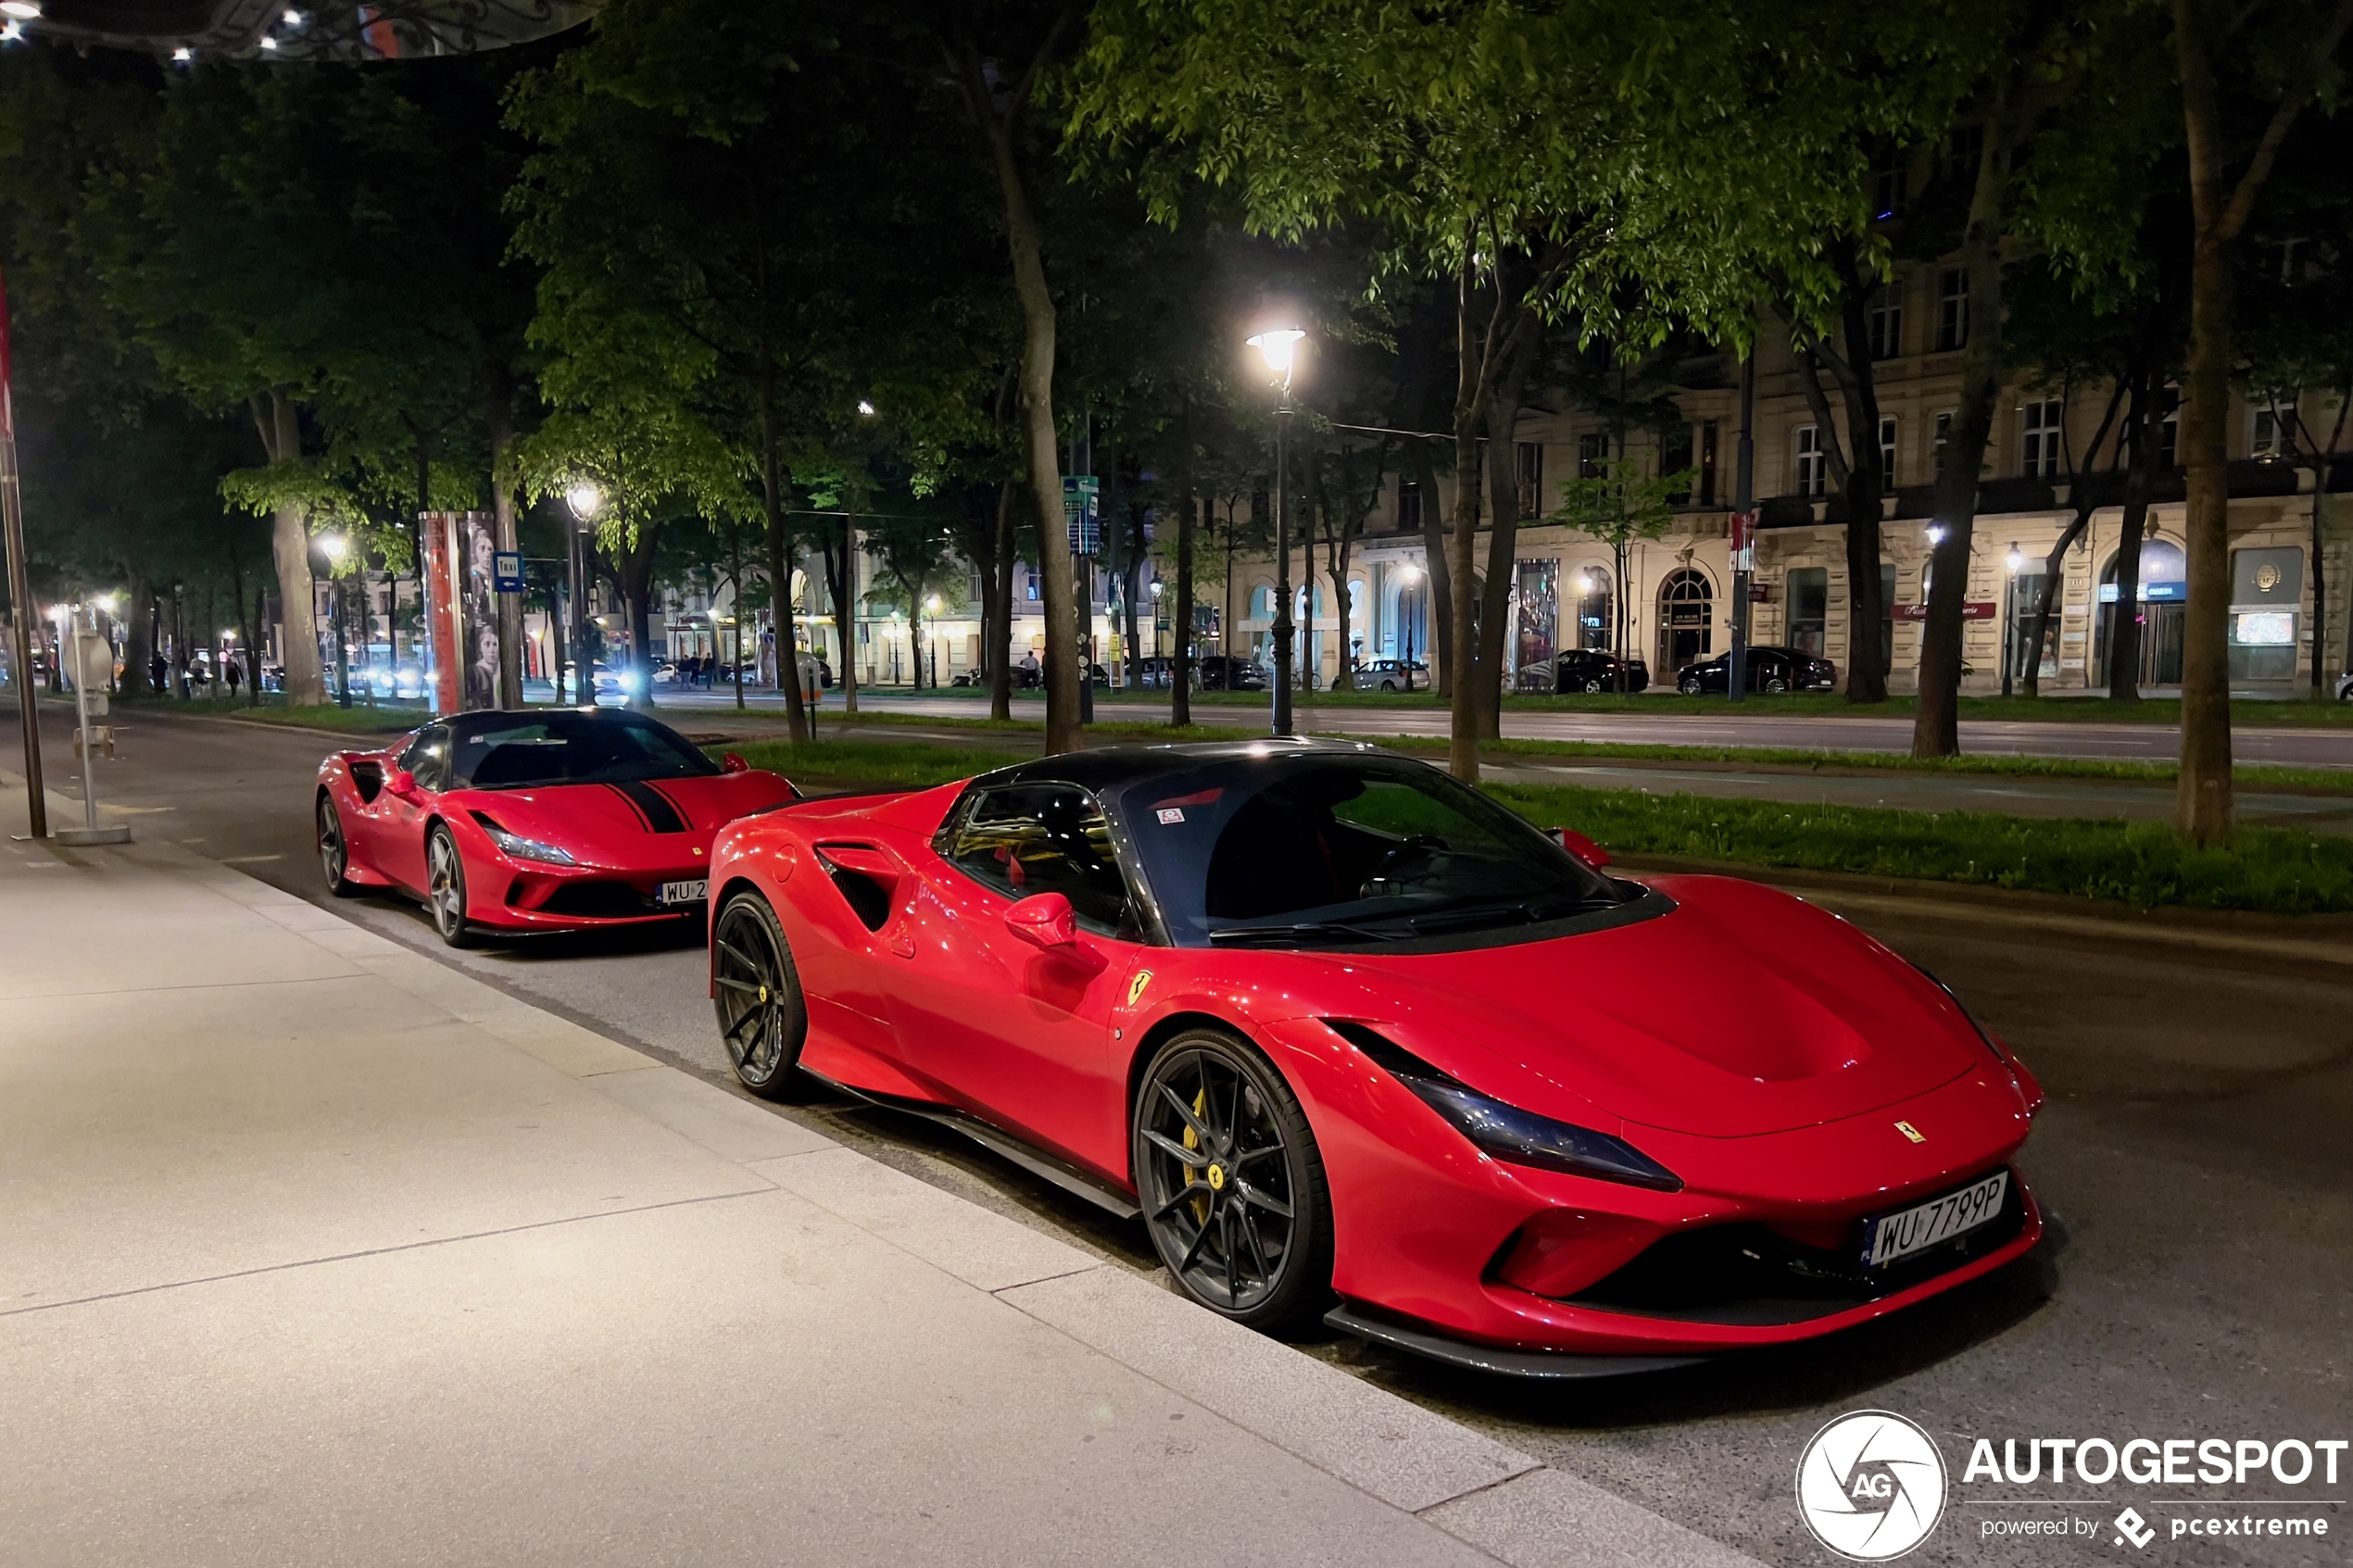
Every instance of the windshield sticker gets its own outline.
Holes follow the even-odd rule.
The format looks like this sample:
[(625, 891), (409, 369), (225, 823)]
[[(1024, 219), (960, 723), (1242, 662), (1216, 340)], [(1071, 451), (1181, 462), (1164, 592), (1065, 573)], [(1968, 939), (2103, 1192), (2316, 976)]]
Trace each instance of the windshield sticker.
[(1163, 808), (1158, 810), (1157, 815), (1158, 822), (1163, 825), (1181, 824), (1186, 820), (1184, 811), (1177, 808)]

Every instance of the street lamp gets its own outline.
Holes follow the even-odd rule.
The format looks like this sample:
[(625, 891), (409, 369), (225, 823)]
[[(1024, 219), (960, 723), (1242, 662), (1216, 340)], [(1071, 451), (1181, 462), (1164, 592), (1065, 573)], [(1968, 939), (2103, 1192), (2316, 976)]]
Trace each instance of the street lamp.
[(2024, 558), (2017, 545), (2012, 543), (2005, 558), (2007, 575), (2005, 597), (2004, 645), (2002, 662), (2001, 695), (2007, 698), (2013, 694), (2013, 668), (2016, 661), (2016, 606), (2017, 578), (2024, 563)]
[[(569, 655), (573, 674), (574, 698), (584, 703), (593, 701), (593, 684), (586, 658), (588, 616), (585, 589), (584, 533), (604, 508), (606, 495), (593, 479), (583, 477), (572, 482), (563, 492), (564, 500), (577, 525), (568, 532), (568, 591), (572, 612)], [(563, 659), (560, 658), (555, 684), (558, 703), (563, 702)]]
[[(1411, 612), (1400, 616), (1404, 623), (1404, 639), (1403, 668), (1404, 688), (1409, 694), (1413, 689), (1414, 642), (1416, 616)], [(1397, 573), (1401, 585), (1401, 603), (1403, 595), (1413, 592), (1421, 581), (1424, 572), (1419, 565), (1407, 560), (1398, 568)]]
[(1297, 346), (1306, 334), (1300, 328), (1285, 326), (1260, 332), (1246, 341), (1260, 351), (1279, 389), (1277, 411), (1276, 541), (1277, 559), (1276, 617), (1272, 629), (1276, 671), (1271, 692), (1271, 730), (1276, 735), (1288, 735), (1293, 732), (1291, 689), (1293, 668), (1291, 599), (1288, 543), (1288, 431), (1292, 413), (1290, 395)]

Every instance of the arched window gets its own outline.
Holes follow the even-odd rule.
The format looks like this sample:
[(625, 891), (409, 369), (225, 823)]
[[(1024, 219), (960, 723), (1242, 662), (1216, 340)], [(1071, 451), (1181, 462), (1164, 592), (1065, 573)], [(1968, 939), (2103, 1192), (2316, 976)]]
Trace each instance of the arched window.
[(1275, 590), (1272, 586), (1262, 584), (1252, 591), (1251, 598), (1251, 617), (1255, 620), (1270, 621), (1274, 619), (1276, 607)]
[(1662, 580), (1658, 593), (1659, 618), (1658, 633), (1659, 664), (1662, 674), (1711, 656), (1713, 638), (1713, 592), (1707, 577), (1697, 569), (1685, 567), (1670, 572)]
[[(2140, 631), (2138, 686), (2177, 684), (2182, 677), (2184, 605), (2186, 599), (2185, 561), (2181, 546), (2159, 538), (2145, 538), (2140, 549), (2135, 596)], [(2120, 589), (2118, 580), (2120, 552), (2111, 552), (2099, 579), (2094, 649), (2094, 683), (2105, 684), (2108, 678), (2108, 655), (2113, 644), (2114, 618)]]

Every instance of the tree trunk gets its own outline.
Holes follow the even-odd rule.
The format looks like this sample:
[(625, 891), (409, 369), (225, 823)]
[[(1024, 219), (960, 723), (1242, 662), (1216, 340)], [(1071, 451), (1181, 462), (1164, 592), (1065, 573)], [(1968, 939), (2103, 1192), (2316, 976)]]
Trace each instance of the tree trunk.
[(2108, 697), (2113, 702), (2133, 703), (2139, 701), (2138, 683), (2142, 654), (2142, 614), (2138, 571), (2155, 467), (2157, 436), (2163, 419), (2162, 392), (2144, 370), (2133, 391), (2133, 407), (2128, 418), (2127, 435), (2132, 449), (2121, 523), (2108, 659)]
[(121, 682), (122, 693), (127, 698), (149, 696), (152, 690), (150, 665), (154, 651), (150, 609), (153, 590), (145, 571), (133, 567), (126, 572), (128, 586), (125, 629), (125, 668)]
[(2171, 0), (2196, 234), (2192, 256), (2190, 348), (2183, 371), (2180, 436), (2187, 474), (2187, 604), (2184, 619), (2181, 759), (2175, 821), (2180, 831), (2202, 847), (2229, 836), (2233, 815), (2227, 639), (2229, 583), (2226, 441), (2232, 346), (2231, 251), (2293, 121), (2310, 96), (2353, 18), (2353, 0), (2343, 0), (2305, 48), (2301, 79), (2283, 95), (2243, 175), (2233, 187), (2223, 172), (2223, 116), (2210, 56), (2208, 7), (2194, 0)]
[[(318, 706), (328, 700), (317, 632), (314, 584), (309, 564), (309, 535), (302, 508), (291, 505), (279, 507), (272, 515), (272, 552), (284, 622), (284, 696), (287, 706)], [(298, 460), (301, 451), (298, 416), (293, 388), (282, 385), (255, 394), (250, 401), (267, 459), (273, 464)]]
[(1426, 439), (1412, 443), (1422, 533), (1426, 555), (1428, 588), (1426, 601), (1431, 608), (1431, 624), (1426, 642), (1432, 677), (1432, 689), (1441, 701), (1450, 698), (1453, 637), (1452, 574), (1447, 553), (1445, 517), (1440, 503), (1434, 460)]
[(1932, 553), (1932, 581), (1924, 632), (1912, 754), (1920, 757), (1957, 755), (1957, 696), (1961, 674), (1963, 618), (1970, 568), (1974, 515), (1983, 458), (2001, 387), (2004, 302), (2001, 250), (2007, 181), (2029, 56), (2021, 53), (2009, 71), (2001, 76), (1987, 115), (1983, 145), (1962, 248), (1969, 273), (1969, 332), (1958, 409), (1954, 417), (1933, 515), (1944, 533)]
[[(789, 741), (797, 746), (810, 739), (809, 720), (798, 667), (798, 629), (792, 611), (791, 570), (786, 539), (786, 490), (788, 480), (780, 459), (775, 407), (775, 376), (773, 356), (764, 356), (760, 397), (764, 548), (771, 584), (772, 618), (778, 684), (784, 689)], [(738, 664), (738, 698), (740, 707), (740, 642), (744, 615), (740, 582), (737, 588)]]
[(649, 601), (655, 550), (655, 527), (652, 523), (640, 521), (634, 542), (623, 533), (622, 545), (611, 552), (617, 583), (625, 604), (632, 668), (641, 685), (631, 695), (625, 706), (645, 710), (654, 707), (649, 645)]
[(1881, 470), (1881, 416), (1867, 318), (1868, 294), (1848, 247), (1842, 258), (1846, 282), (1842, 300), (1843, 363), (1835, 367), (1844, 400), (1850, 460), (1844, 492), (1846, 507), (1845, 545), (1850, 615), (1846, 695), (1849, 703), (1884, 702), (1889, 653), (1882, 641), (1887, 627), (1881, 571), (1881, 529), (1888, 476)]
[(1479, 517), (1479, 429), (1483, 420), (1485, 394), (1482, 358), (1474, 348), (1470, 297), (1475, 279), (1472, 262), (1466, 255), (1457, 280), (1457, 393), (1453, 413), (1456, 482), (1449, 564), (1452, 609), (1448, 665), (1451, 681), (1449, 770), (1462, 782), (1478, 784), (1481, 715), (1477, 692), (1474, 602), (1475, 546)]
[(1013, 614), (1013, 582), (1016, 562), (1014, 518), (1015, 488), (1010, 481), (1001, 483), (994, 528), (995, 555), (983, 591), (994, 587), (995, 613), (993, 634), (985, 627), (985, 649), (988, 659), (990, 718), (995, 721), (1009, 721), (1012, 686), (1011, 644)]
[(1179, 429), (1180, 457), (1176, 486), (1179, 504), (1176, 574), (1172, 619), (1174, 644), (1169, 675), (1171, 690), (1171, 724), (1180, 728), (1191, 724), (1189, 692), (1193, 668), (1194, 581), (1194, 553), (1196, 546), (1196, 519), (1201, 507), (1195, 496), (1193, 429), (1189, 395), (1184, 400)]
[(843, 519), (838, 557), (832, 542), (823, 546), (830, 597), (832, 602), (841, 667), (837, 673), (843, 694), (845, 714), (857, 713), (857, 686), (854, 612), (855, 534), (853, 519)]
[(952, 59), (970, 107), (984, 131), (1002, 196), (1013, 281), (1026, 323), (1020, 388), (1027, 473), (1038, 522), (1046, 646), (1043, 667), (1046, 705), (1045, 750), (1050, 754), (1081, 748), (1080, 682), (1087, 678), (1070, 556), (1058, 533), (1063, 504), (1052, 391), (1058, 320), (1043, 267), (1040, 235), (1026, 193), (1013, 145), (1014, 127), (1000, 113), (977, 49), (967, 47), (962, 59)]

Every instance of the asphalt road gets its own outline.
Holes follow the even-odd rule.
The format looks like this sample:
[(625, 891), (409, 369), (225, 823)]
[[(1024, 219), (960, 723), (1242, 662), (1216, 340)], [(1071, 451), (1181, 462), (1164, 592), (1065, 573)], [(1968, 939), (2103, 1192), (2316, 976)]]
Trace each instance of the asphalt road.
[[(1767, 714), (1733, 716), (1678, 712), (1673, 695), (1661, 695), (1656, 713), (1508, 709), (1501, 721), (1506, 738), (1598, 741), (1692, 746), (1909, 751), (1913, 731), (1909, 718)], [(1965, 721), (1958, 725), (1961, 747), (1968, 754), (2163, 760), (2178, 759), (2180, 739), (2176, 725), (2064, 721)], [(2233, 729), (2233, 756), (2241, 762), (2353, 767), (2353, 725), (2335, 729), (2247, 726)], [(1449, 716), (1435, 707), (1315, 706), (1303, 696), (1294, 711), (1301, 730), (1369, 735), (1442, 735), (1449, 733)], [(942, 717), (979, 717), (986, 705), (972, 697), (903, 696), (862, 692), (861, 709)], [(1258, 730), (1268, 721), (1265, 706), (1202, 703), (1191, 709), (1196, 723)], [(732, 691), (686, 694), (665, 689), (657, 696), (661, 706), (691, 712), (734, 707)], [(1106, 722), (1122, 714), (1156, 721), (1166, 716), (1161, 705), (1105, 701), (1096, 710)], [(1023, 698), (1012, 705), (1015, 718), (1043, 720), (1043, 699)], [(838, 710), (838, 696), (828, 692), (824, 713)], [(748, 698), (764, 709), (771, 701), (749, 693)]]
[[(1957, 1468), (1974, 1438), (2057, 1436), (2345, 1437), (2353, 1402), (2353, 967), (2330, 971), (2108, 939), (2019, 934), (1929, 909), (1866, 921), (1878, 935), (1938, 974), (2034, 1064), (2054, 1094), (2021, 1163), (2057, 1223), (2045, 1255), (1880, 1323), (1809, 1345), (1640, 1379), (1541, 1386), (1495, 1382), (1433, 1368), (1345, 1339), (1308, 1339), (1302, 1348), (1434, 1406), (1772, 1563), (1814, 1565), (1830, 1561), (1804, 1532), (1790, 1500), (1795, 1462), (1808, 1436), (1837, 1413), (1875, 1407), (1906, 1414), (1935, 1435)], [(420, 911), (391, 899), (329, 900), (321, 890), (309, 847), (308, 781), (325, 738), (144, 714), (122, 725), (120, 759), (102, 765), (101, 788), (144, 837), (168, 838), (302, 895), (701, 1075), (724, 1081), (693, 937), (537, 944), (460, 955), (443, 952)], [(817, 1103), (779, 1113), (807, 1117), (902, 1167), (1148, 1273), (1154, 1267), (1142, 1236), (953, 1139), (889, 1114)], [(2213, 1488), (2124, 1486), (2062, 1488), (2103, 1525), (2095, 1537), (1986, 1539), (1984, 1521), (2071, 1512), (2018, 1500), (2060, 1495), (2044, 1486), (1971, 1486), (1913, 1562), (2020, 1565), (2116, 1560), (2106, 1521), (2128, 1501), (2146, 1514)], [(2353, 1520), (2353, 1464), (2335, 1486), (2251, 1486), (2226, 1493), (2233, 1504), (2284, 1498), (2333, 1519), (2328, 1540), (2160, 1542), (2136, 1559), (2208, 1563), (2341, 1562)], [(63, 715), (47, 724), (53, 786), (74, 788)], [(1, 709), (0, 767), (17, 768), (14, 714)]]

